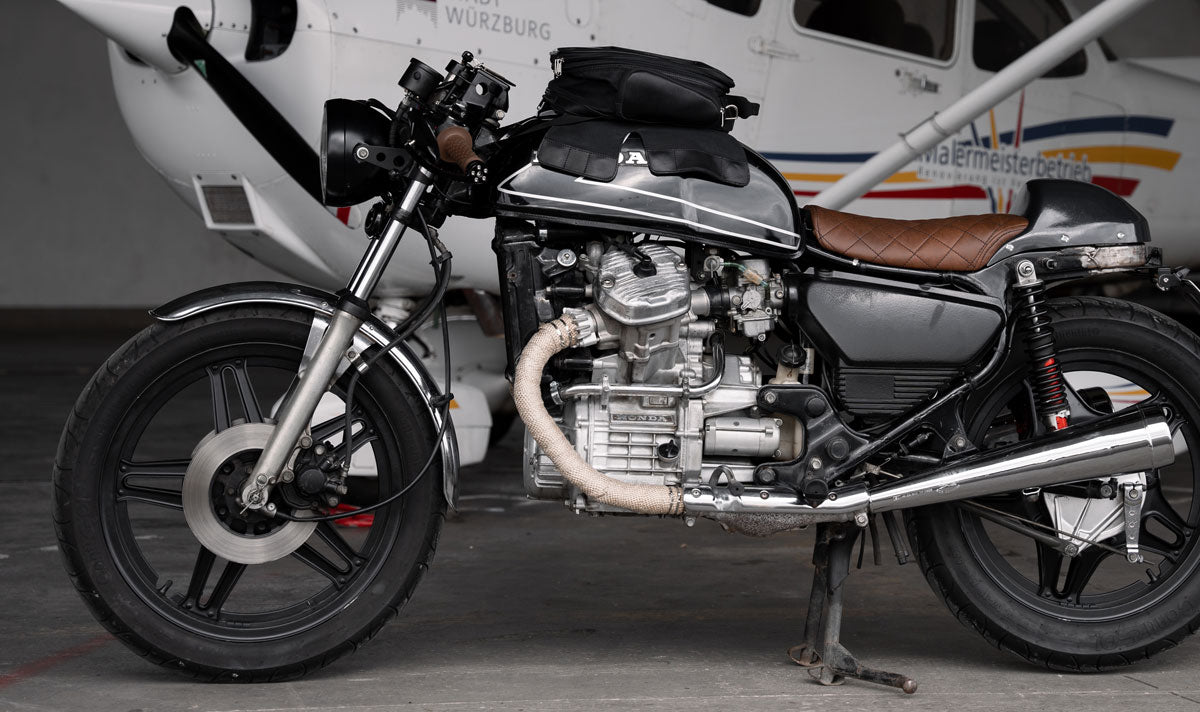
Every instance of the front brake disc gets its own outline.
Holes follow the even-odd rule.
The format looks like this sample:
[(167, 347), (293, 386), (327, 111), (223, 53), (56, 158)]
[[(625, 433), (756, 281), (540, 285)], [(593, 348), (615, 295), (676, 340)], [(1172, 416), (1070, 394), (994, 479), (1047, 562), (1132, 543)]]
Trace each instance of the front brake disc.
[[(288, 556), (297, 549), (311, 536), (317, 525), (312, 523), (288, 521), (280, 525), (274, 523), (263, 533), (256, 532), (253, 527), (242, 526), (240, 531), (233, 526), (245, 510), (234, 512), (222, 509), (214, 499), (214, 481), (221, 469), (240, 455), (261, 452), (275, 426), (265, 423), (246, 423), (232, 426), (218, 433), (207, 436), (197, 447), (184, 477), (182, 499), (185, 519), (194, 536), (211, 552), (229, 561), (245, 564), (262, 564)], [(255, 512), (260, 518), (267, 516)]]

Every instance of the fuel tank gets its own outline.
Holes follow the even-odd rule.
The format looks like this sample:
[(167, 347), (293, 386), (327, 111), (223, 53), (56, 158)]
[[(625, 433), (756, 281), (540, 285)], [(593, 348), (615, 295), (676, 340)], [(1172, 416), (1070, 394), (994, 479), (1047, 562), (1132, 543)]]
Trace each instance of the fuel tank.
[(749, 183), (741, 188), (694, 177), (652, 174), (640, 138), (631, 135), (622, 144), (616, 177), (606, 183), (553, 170), (539, 163), (536, 150), (527, 151), (520, 162), (507, 161), (511, 172), (497, 183), (496, 215), (663, 235), (772, 256), (796, 256), (800, 250), (796, 204), (787, 183), (772, 165), (753, 150), (746, 149), (750, 176)]

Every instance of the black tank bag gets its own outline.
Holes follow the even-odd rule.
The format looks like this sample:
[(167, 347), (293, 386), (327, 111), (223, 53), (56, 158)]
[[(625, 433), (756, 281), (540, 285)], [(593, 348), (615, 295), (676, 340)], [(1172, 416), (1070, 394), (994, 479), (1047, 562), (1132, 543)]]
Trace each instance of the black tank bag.
[(757, 115), (760, 105), (728, 93), (735, 83), (729, 76), (707, 64), (618, 47), (561, 48), (550, 53), (555, 76), (547, 86), (540, 110), (559, 114), (538, 150), (539, 163), (549, 168), (598, 181), (611, 181), (617, 174), (617, 156), (626, 136), (635, 134), (642, 140), (652, 174), (696, 177), (740, 187), (749, 183), (749, 171), (743, 146), (729, 134), (735, 119)]
[(728, 75), (704, 63), (617, 47), (559, 48), (550, 54), (555, 76), (547, 86), (542, 105), (562, 113), (580, 117), (614, 119), (636, 122), (730, 130), (736, 118), (748, 118), (758, 114), (759, 105), (739, 96), (728, 94), (735, 84)]

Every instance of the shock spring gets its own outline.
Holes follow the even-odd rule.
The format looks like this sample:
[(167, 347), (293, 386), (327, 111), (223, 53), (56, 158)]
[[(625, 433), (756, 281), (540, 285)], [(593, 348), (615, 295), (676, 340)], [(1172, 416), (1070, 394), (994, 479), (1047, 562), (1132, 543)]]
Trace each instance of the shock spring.
[(1037, 414), (1053, 430), (1060, 430), (1067, 427), (1070, 412), (1066, 397), (1065, 380), (1058, 360), (1054, 333), (1046, 306), (1044, 283), (1039, 280), (1016, 286), (1014, 291), (1020, 323), (1030, 364), (1030, 377)]

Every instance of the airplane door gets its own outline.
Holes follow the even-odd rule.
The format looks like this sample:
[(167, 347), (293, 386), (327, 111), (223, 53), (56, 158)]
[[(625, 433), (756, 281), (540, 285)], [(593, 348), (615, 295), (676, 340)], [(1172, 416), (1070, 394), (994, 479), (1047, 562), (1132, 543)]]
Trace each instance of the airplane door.
[[(1127, 126), (1125, 109), (1112, 98), (1110, 67), (1098, 43), (1093, 42), (974, 121), (956, 137), (958, 160), (946, 162), (947, 151), (922, 161), (922, 172), (947, 173), (953, 162), (958, 182), (976, 187), (975, 195), (963, 195), (955, 200), (954, 211), (959, 214), (1014, 211), (1014, 199), (1026, 181), (1035, 178), (1068, 178), (1096, 183), (1126, 197), (1132, 192), (1131, 182), (1124, 176), (1124, 132)], [(963, 63), (968, 87), (976, 87), (1071, 20), (1059, 0), (973, 0), (972, 5), (972, 29)]]
[[(963, 0), (787, 0), (779, 5), (773, 40), (756, 48), (772, 58), (758, 145), (784, 173), (802, 204), (896, 140), (897, 134), (916, 125), (963, 94), (961, 47), (964, 26)], [(848, 210), (883, 216), (916, 217), (949, 213), (953, 184), (918, 177), (915, 168), (907, 166), (865, 197), (850, 204)]]

